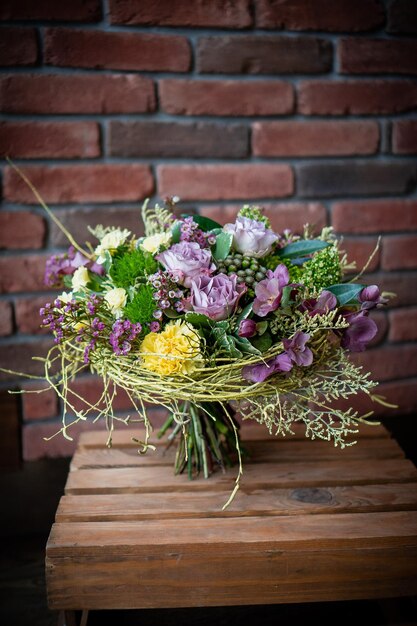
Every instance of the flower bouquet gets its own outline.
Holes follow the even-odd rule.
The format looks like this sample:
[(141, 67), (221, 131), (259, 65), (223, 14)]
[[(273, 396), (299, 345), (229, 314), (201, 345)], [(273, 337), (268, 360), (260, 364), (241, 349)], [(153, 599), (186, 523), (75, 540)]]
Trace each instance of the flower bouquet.
[[(95, 420), (104, 416), (109, 433), (109, 446), (116, 421), (130, 421), (113, 413), (114, 398), (120, 388), (128, 394), (135, 411), (135, 420), (145, 424), (145, 436), (139, 443), (141, 453), (146, 452), (152, 427), (147, 415), (148, 405), (163, 405), (170, 415), (158, 435), (169, 432), (168, 440), (178, 442), (174, 471), (208, 475), (214, 470), (238, 462), (239, 470), (233, 495), (237, 489), (242, 469), (237, 411), (242, 418), (257, 420), (274, 434), (291, 434), (294, 423), (304, 423), (306, 437), (327, 439), (343, 447), (347, 439), (368, 416), (335, 408), (334, 401), (363, 391), (370, 395), (375, 383), (349, 360), (348, 352), (362, 351), (378, 330), (375, 323), (368, 315), (370, 310), (387, 302), (376, 285), (364, 286), (357, 279), (346, 280), (347, 260), (330, 228), (325, 228), (315, 239), (307, 226), (301, 236), (286, 231), (276, 234), (259, 207), (243, 206), (234, 222), (223, 226), (202, 215), (174, 215), (174, 199), (152, 209), (146, 201), (141, 211), (146, 235), (140, 238), (120, 227), (90, 229), (99, 245), (82, 248), (62, 226), (72, 245), (66, 253), (52, 256), (46, 266), (46, 283), (64, 289), (56, 299), (41, 308), (42, 324), (55, 334), (55, 344), (45, 359), (45, 378), (63, 400), (64, 412), (61, 433), (69, 439), (68, 426), (95, 414)], [(103, 379), (103, 395), (95, 405), (86, 402), (87, 410), (77, 409), (70, 381), (87, 367)], [(43, 203), (52, 219), (58, 220)]]

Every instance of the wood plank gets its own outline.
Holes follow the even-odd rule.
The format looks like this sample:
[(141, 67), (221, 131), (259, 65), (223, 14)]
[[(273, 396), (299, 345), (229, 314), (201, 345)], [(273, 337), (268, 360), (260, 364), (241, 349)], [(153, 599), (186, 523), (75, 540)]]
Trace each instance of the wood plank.
[(183, 519), (179, 525), (177, 520), (125, 522), (121, 531), (119, 522), (62, 523), (53, 525), (47, 549), (47, 572), (49, 603), (51, 608), (132, 608), (275, 603), (367, 598), (397, 595), (414, 595), (417, 591), (417, 511), (362, 514), (298, 515), (296, 524), (292, 517), (265, 517), (210, 519)]
[(228, 492), (223, 491), (211, 493), (184, 493), (179, 497), (176, 493), (153, 494), (123, 494), (79, 496), (62, 496), (56, 515), (56, 522), (136, 521), (146, 519), (168, 519), (281, 515), (292, 515), (336, 513), (358, 513), (384, 511), (417, 510), (417, 483), (395, 483), (388, 485), (357, 485), (340, 487), (256, 490), (248, 494), (241, 490), (228, 509), (221, 511), (222, 506), (229, 496)]
[[(284, 463), (267, 463), (249, 464), (245, 465), (241, 486), (247, 490), (267, 488), (298, 487), (316, 487), (337, 485), (368, 484), (377, 484), (416, 481), (417, 471), (412, 462), (404, 459), (389, 459), (380, 462), (377, 466), (364, 460), (342, 461), (319, 461), (315, 463), (294, 462)], [(88, 469), (70, 472), (65, 489), (65, 494), (143, 493), (150, 492), (185, 491), (190, 492), (223, 490), (232, 489), (236, 474), (236, 468), (224, 474), (220, 472), (214, 473), (208, 480), (199, 477), (191, 482), (184, 474), (176, 476), (165, 467), (156, 466), (136, 468)]]
[[(124, 428), (121, 426), (113, 432), (113, 447), (137, 447), (132, 438), (143, 440), (146, 432), (141, 428)], [(268, 440), (275, 437), (275, 435), (270, 435), (266, 427), (255, 422), (251, 421), (243, 422), (241, 429), (241, 436), (243, 441), (254, 440)], [(79, 445), (88, 448), (100, 448), (106, 445), (107, 433), (102, 430), (92, 430), (80, 434), (79, 441)], [(358, 434), (350, 436), (349, 440), (353, 440), (361, 438), (375, 438), (390, 437), (389, 433), (385, 427), (381, 425), (360, 425)], [(305, 426), (302, 424), (294, 424), (294, 434), (279, 438), (284, 440), (301, 439), (305, 440)], [(157, 445), (161, 442), (157, 438), (157, 431), (156, 429), (150, 440), (152, 444)]]
[[(342, 450), (327, 442), (319, 440), (309, 441), (292, 440), (284, 441), (277, 439), (273, 439), (269, 441), (249, 441), (244, 443), (244, 448), (248, 455), (244, 457), (244, 463), (273, 461), (278, 462), (301, 459), (305, 461), (330, 460), (349, 459), (363, 459), (404, 458), (404, 452), (394, 439), (374, 439), (368, 438)], [(71, 463), (71, 470), (82, 469), (121, 467), (138, 467), (152, 465), (171, 466), (174, 462), (176, 446), (172, 445), (169, 449), (159, 445), (156, 450), (150, 450), (141, 456), (135, 448), (89, 448), (81, 447), (75, 453)]]

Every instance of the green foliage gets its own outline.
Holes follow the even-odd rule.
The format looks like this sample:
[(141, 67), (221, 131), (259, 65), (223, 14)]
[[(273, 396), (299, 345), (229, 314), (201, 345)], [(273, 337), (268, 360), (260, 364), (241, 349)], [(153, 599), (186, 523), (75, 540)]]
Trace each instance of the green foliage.
[(269, 219), (263, 213), (261, 208), (257, 206), (244, 205), (238, 214), (239, 216), (246, 217), (253, 220), (264, 223), (267, 228), (271, 230), (271, 224)]
[(136, 292), (132, 301), (128, 303), (124, 309), (124, 316), (133, 323), (140, 323), (144, 325), (154, 320), (154, 312), (156, 308), (155, 300), (153, 296), (154, 292), (150, 284), (141, 284)]
[(222, 231), (216, 236), (216, 242), (215, 247), (213, 253), (213, 257), (217, 260), (224, 260), (229, 254), (232, 244), (233, 238), (233, 234)]
[(324, 249), (315, 253), (313, 257), (303, 268), (301, 281), (310, 288), (312, 292), (318, 293), (327, 287), (339, 283), (342, 277), (339, 253), (336, 245), (330, 245)]
[(132, 286), (134, 286), (137, 279), (142, 278), (157, 271), (158, 265), (151, 253), (145, 251), (139, 248), (130, 252), (115, 256), (109, 273), (116, 287), (127, 289)]
[(357, 284), (350, 283), (332, 285), (326, 289), (331, 292), (336, 296), (339, 306), (343, 306), (352, 302), (353, 301), (357, 301), (357, 297), (359, 293), (364, 287), (364, 285), (356, 283)]
[(309, 240), (302, 240), (289, 243), (279, 250), (278, 256), (287, 258), (298, 259), (308, 256), (316, 252), (324, 249), (328, 247), (330, 243), (323, 241), (319, 239), (313, 239)]

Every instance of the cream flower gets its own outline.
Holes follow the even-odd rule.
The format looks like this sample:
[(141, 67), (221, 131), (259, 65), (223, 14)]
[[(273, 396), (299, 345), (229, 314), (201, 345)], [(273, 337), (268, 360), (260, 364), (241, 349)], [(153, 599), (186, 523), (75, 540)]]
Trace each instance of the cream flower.
[(125, 307), (127, 299), (127, 295), (126, 291), (122, 288), (114, 288), (107, 292), (104, 297), (105, 300), (108, 304), (112, 313), (114, 314), (116, 318), (120, 318), (123, 313), (123, 308)]
[(88, 271), (85, 266), (81, 266), (76, 269), (73, 275), (72, 280), (72, 289), (75, 291), (81, 291), (88, 283), (90, 279)]
[(130, 231), (126, 229), (123, 230), (119, 229), (114, 229), (108, 233), (101, 239), (100, 244), (96, 247), (95, 252), (98, 258), (97, 259), (97, 263), (103, 263), (105, 259), (104, 253), (107, 251), (111, 252), (115, 250), (124, 243), (126, 239), (131, 235)]
[(68, 292), (64, 292), (57, 296), (57, 299), (61, 301), (66, 304), (70, 302), (73, 298), (73, 296), (72, 292), (66, 293)]
[(140, 244), (141, 248), (148, 252), (153, 254), (159, 251), (162, 246), (169, 246), (172, 237), (171, 233), (167, 232), (165, 233), (160, 233), (150, 236), (146, 237)]

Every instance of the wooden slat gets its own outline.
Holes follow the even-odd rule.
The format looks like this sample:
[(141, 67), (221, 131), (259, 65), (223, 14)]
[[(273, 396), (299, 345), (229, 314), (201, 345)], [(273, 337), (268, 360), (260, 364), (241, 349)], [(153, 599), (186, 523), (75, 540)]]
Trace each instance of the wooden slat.
[[(143, 440), (145, 436), (145, 431), (141, 428), (124, 428), (121, 426), (113, 432), (113, 447), (137, 447), (132, 438)], [(275, 437), (275, 435), (270, 435), (266, 427), (254, 422), (244, 422), (241, 429), (242, 441), (257, 440), (267, 440)], [(106, 432), (102, 430), (94, 430), (81, 433), (79, 440), (79, 445), (88, 448), (101, 448), (105, 445), (107, 438)], [(385, 427), (381, 425), (360, 425), (358, 434), (350, 436), (348, 440), (368, 438), (385, 438), (390, 436)], [(302, 424), (293, 424), (294, 435), (289, 435), (280, 438), (285, 440), (300, 439), (305, 440), (305, 426)], [(152, 444), (157, 445), (161, 442), (157, 438), (157, 431), (156, 429), (150, 440)]]
[[(342, 450), (326, 441), (316, 440), (309, 442), (307, 446), (304, 441), (290, 439), (286, 441), (275, 439), (268, 441), (248, 441), (244, 443), (244, 449), (249, 453), (244, 458), (244, 463), (273, 461), (278, 462), (302, 459), (306, 461), (316, 462), (318, 458), (322, 460), (335, 460), (404, 458), (404, 452), (395, 440), (387, 438), (380, 439), (368, 438)], [(134, 448), (120, 447), (106, 448), (88, 448), (82, 447), (76, 451), (71, 463), (71, 470), (82, 469), (121, 467), (138, 467), (150, 465), (159, 465), (172, 466), (174, 461), (176, 446), (172, 445), (169, 449), (161, 446), (142, 455)]]
[(193, 519), (125, 522), (121, 533), (120, 522), (61, 523), (53, 526), (47, 549), (47, 576), (50, 608), (131, 608), (247, 604), (316, 601), (335, 599), (412, 595), (417, 594), (417, 512), (393, 512), (376, 514), (298, 515), (296, 524), (292, 517), (263, 517), (211, 519)]
[[(278, 488), (287, 487), (315, 487), (335, 485), (364, 484), (379, 484), (393, 482), (415, 481), (417, 477), (417, 470), (410, 461), (403, 459), (389, 459), (379, 463), (377, 472), (373, 464), (363, 460), (307, 463), (300, 462), (247, 464), (244, 469), (244, 474), (240, 485), (246, 489)], [(65, 489), (65, 494), (98, 493), (135, 493), (180, 491), (197, 492), (224, 489), (232, 489), (237, 469), (230, 470), (224, 474), (220, 472), (215, 473), (207, 480), (201, 477), (191, 481), (184, 474), (176, 476), (165, 467), (155, 466), (138, 468), (87, 469), (70, 473)]]
[(338, 513), (358, 513), (384, 511), (417, 510), (417, 483), (396, 483), (388, 485), (356, 485), (340, 487), (256, 490), (247, 495), (242, 489), (227, 510), (221, 510), (229, 494), (225, 491), (210, 493), (183, 493), (180, 497), (177, 493), (151, 494), (123, 494), (79, 496), (62, 496), (56, 515), (56, 522), (115, 521), (125, 522), (146, 519), (168, 519), (253, 516), (258, 515), (288, 515)]

